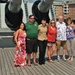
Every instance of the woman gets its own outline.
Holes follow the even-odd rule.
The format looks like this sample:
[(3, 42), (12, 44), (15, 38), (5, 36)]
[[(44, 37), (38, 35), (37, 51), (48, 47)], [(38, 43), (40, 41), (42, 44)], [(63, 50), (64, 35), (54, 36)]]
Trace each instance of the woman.
[(16, 47), (15, 52), (14, 65), (15, 66), (25, 66), (26, 64), (26, 44), (25, 40), (26, 36), (26, 33), (24, 29), (24, 23), (22, 23), (21, 22), (20, 27), (16, 32), (15, 37)]
[(71, 18), (67, 18), (67, 27), (66, 31), (67, 39), (67, 48), (69, 57), (68, 60), (73, 61), (73, 57), (74, 45), (74, 36), (75, 38), (74, 33), (74, 28), (71, 23)]
[[(53, 19), (52, 21), (51, 19), (50, 24), (48, 27), (47, 39), (48, 41), (47, 45), (48, 47), (48, 51), (47, 51), (49, 62), (53, 62), (53, 59), (52, 61), (51, 57), (55, 51), (56, 49), (56, 38), (57, 32), (56, 23)], [(51, 52), (51, 50), (52, 50), (52, 51)]]
[(72, 20), (72, 25), (74, 28), (74, 36), (75, 34), (75, 20)]
[(47, 43), (47, 30), (46, 19), (42, 19), (41, 23), (43, 23), (39, 25), (38, 28), (38, 39), (39, 51), (39, 63), (40, 65), (45, 64), (45, 54)]

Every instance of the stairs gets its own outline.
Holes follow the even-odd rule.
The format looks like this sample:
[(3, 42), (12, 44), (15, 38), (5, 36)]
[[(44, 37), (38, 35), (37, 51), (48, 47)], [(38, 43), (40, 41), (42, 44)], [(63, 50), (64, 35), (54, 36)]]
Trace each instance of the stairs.
[(6, 48), (15, 47), (15, 45), (12, 40), (13, 38), (13, 32), (15, 31), (13, 31), (8, 28), (0, 28), (0, 48)]

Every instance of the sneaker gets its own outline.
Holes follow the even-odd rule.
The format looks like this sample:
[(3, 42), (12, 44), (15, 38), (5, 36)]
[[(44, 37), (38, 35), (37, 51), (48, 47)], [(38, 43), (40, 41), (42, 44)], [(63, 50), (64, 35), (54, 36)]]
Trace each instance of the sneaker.
[(65, 56), (63, 56), (63, 60), (66, 60)]
[(60, 56), (57, 56), (57, 60), (60, 60)]

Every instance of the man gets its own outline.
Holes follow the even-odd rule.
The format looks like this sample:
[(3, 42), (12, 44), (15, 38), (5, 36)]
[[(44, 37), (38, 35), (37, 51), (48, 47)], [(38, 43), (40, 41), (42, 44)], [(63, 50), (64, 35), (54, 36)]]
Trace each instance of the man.
[(31, 65), (30, 60), (32, 52), (33, 54), (33, 59), (34, 57), (33, 62), (36, 66), (36, 58), (37, 48), (37, 44), (38, 30), (38, 24), (35, 20), (35, 19), (34, 15), (30, 15), (29, 18), (29, 20), (26, 24), (26, 29), (27, 37), (26, 41), (27, 39), (27, 45), (26, 43), (27, 47), (28, 61), (28, 65), (30, 66)]
[(66, 39), (67, 41), (66, 34), (66, 24), (65, 24), (63, 16), (59, 16), (58, 21), (57, 23), (56, 21), (57, 33), (57, 39), (56, 37), (57, 41), (56, 40), (57, 48), (57, 59), (60, 60), (60, 55), (59, 57), (60, 53), (60, 49), (61, 45), (63, 48), (63, 60), (66, 60), (65, 56), (66, 54)]

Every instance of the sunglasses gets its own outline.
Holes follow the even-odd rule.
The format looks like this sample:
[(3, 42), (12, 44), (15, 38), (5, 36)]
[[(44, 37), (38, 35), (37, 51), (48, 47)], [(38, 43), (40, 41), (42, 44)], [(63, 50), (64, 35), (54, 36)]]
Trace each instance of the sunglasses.
[(29, 18), (33, 20), (36, 18)]

